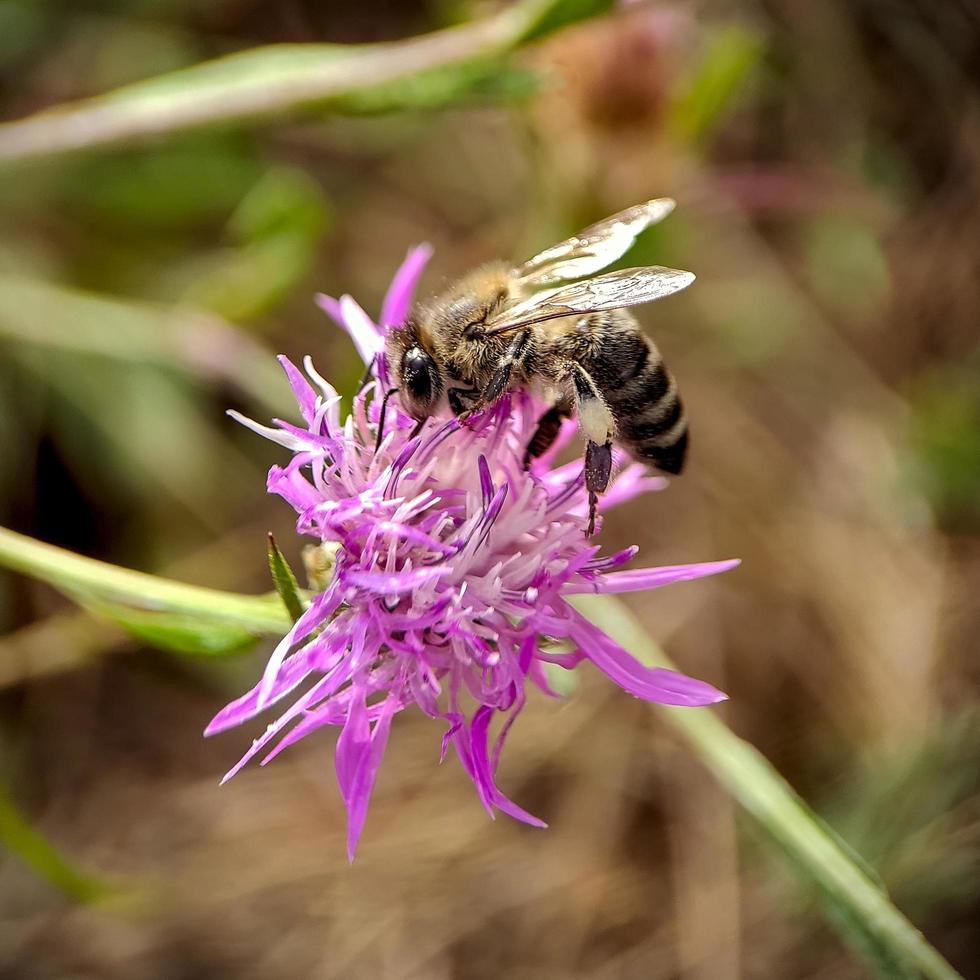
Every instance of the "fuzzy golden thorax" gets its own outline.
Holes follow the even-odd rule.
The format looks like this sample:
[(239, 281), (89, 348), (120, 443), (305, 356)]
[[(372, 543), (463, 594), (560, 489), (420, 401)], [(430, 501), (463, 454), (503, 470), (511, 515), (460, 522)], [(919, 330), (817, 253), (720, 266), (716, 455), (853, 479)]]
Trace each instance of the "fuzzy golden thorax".
[(486, 388), (507, 346), (508, 338), (486, 337), (481, 329), (491, 316), (518, 298), (512, 273), (506, 263), (491, 263), (471, 272), (430, 301), (419, 305), (412, 311), (404, 328), (389, 332), (386, 349), (387, 363), (394, 387), (399, 388), (402, 405), (415, 417), (420, 419), (439, 412), (449, 388), (458, 387), (480, 391)]

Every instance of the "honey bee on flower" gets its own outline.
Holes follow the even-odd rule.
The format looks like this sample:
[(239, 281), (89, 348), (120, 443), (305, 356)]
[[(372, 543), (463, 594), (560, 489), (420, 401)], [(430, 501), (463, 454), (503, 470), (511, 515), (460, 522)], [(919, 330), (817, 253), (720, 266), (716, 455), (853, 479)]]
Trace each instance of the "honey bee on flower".
[[(463, 425), (457, 417), (418, 419), (395, 397), (381, 407), (391, 381), (383, 354), (387, 336), (404, 326), (416, 284), (430, 254), (425, 246), (410, 250), (385, 299), (379, 326), (350, 298), (319, 297), (320, 304), (349, 333), (373, 375), (342, 419), (339, 395), (306, 358), (303, 373), (285, 357), (280, 359), (303, 416), (302, 426), (279, 420), (270, 428), (236, 415), (239, 421), (293, 453), (290, 461), (270, 469), (267, 487), (297, 510), (297, 532), (333, 549), (332, 576), (273, 652), (259, 684), (217, 714), (205, 734), (228, 729), (292, 699), (225, 779), (258, 755), (267, 760), (322, 726), (337, 726), (336, 773), (348, 814), (348, 853), (353, 859), (394, 716), (412, 705), (445, 725), (441, 755), (453, 748), (491, 816), (496, 809), (537, 827), (545, 824), (507, 797), (496, 785), (496, 772), (507, 733), (524, 706), (528, 682), (550, 695), (547, 664), (570, 669), (587, 660), (634, 697), (692, 707), (717, 702), (725, 696), (708, 684), (671, 671), (646, 667), (574, 609), (567, 598), (582, 593), (637, 591), (725, 571), (736, 561), (624, 570), (639, 550), (633, 547), (606, 556), (584, 533), (590, 521), (590, 502), (580, 461), (557, 466), (554, 455), (575, 430), (569, 421), (529, 468), (524, 461), (546, 405), (531, 391), (505, 392), (486, 412)], [(611, 479), (600, 505), (611, 507), (660, 487), (662, 481), (636, 462)], [(498, 713), (504, 720), (493, 740), (489, 728)], [(553, 640), (560, 640), (570, 652), (552, 653)]]

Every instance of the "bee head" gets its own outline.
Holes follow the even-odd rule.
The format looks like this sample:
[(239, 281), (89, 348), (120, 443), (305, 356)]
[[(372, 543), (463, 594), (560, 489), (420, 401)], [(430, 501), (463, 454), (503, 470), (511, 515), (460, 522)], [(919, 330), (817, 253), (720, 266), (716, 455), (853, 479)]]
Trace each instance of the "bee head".
[(392, 331), (389, 335), (387, 354), (389, 369), (399, 390), (402, 404), (408, 412), (418, 419), (426, 418), (434, 412), (443, 392), (444, 387), (442, 373), (435, 359), (421, 343), (417, 329), (410, 321), (404, 329)]

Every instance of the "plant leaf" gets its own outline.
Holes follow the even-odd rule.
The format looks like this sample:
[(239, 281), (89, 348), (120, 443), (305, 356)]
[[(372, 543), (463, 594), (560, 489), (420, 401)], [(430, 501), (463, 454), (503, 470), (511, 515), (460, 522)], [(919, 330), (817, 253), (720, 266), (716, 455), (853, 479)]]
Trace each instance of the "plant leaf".
[(687, 80), (680, 95), (672, 107), (668, 124), (673, 131), (689, 139), (703, 138), (724, 115), (736, 98), (742, 86), (748, 81), (759, 64), (764, 53), (764, 46), (760, 37), (745, 27), (734, 25), (720, 30), (710, 40), (701, 60)]
[(329, 100), (325, 107), (334, 112), (355, 115), (382, 114), (396, 111), (432, 109), (462, 101), (507, 101), (529, 96), (538, 88), (538, 76), (532, 72), (511, 67), (501, 57), (477, 58), (462, 64), (443, 66), (420, 72), (405, 79), (357, 90)]
[(37, 874), (56, 888), (76, 901), (88, 904), (113, 895), (117, 890), (107, 883), (85, 871), (78, 868), (52, 845), (43, 835), (34, 830), (9, 798), (5, 790), (0, 788), (0, 842), (19, 858)]
[(180, 612), (142, 609), (115, 602), (106, 602), (69, 589), (63, 589), (66, 595), (87, 611), (116, 623), (145, 643), (156, 648), (179, 653), (205, 657), (229, 655), (245, 651), (257, 642), (257, 635), (241, 626), (225, 622), (211, 621), (196, 614), (185, 614)]
[[(308, 106), (341, 107), (360, 97), (374, 104), (374, 111), (387, 100), (390, 108), (404, 108), (406, 95), (414, 91), (418, 104), (434, 105), (468, 88), (468, 63), (502, 56), (517, 46), (575, 20), (595, 14), (611, 6), (611, 0), (519, 0), (489, 18), (400, 41), (364, 45), (286, 44), (259, 47), (123, 87), (101, 96), (55, 107), (22, 119), (0, 125), (0, 160), (17, 161), (104, 146), (221, 123), (267, 118)], [(448, 81), (445, 75), (431, 74), (453, 68), (463, 72), (459, 79)]]
[(297, 580), (290, 566), (276, 543), (274, 536), (270, 533), (268, 537), (268, 558), (270, 570), (276, 590), (293, 622), (297, 622), (307, 607), (301, 595)]

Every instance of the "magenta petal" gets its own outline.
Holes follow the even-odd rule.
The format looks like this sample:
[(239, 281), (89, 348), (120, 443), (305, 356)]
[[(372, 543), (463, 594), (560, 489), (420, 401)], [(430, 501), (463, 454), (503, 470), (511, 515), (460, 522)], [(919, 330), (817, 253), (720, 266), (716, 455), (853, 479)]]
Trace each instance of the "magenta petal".
[(335, 756), (335, 766), (337, 778), (343, 800), (348, 811), (348, 857), (352, 860), (360, 828), (354, 828), (351, 820), (355, 803), (359, 772), (366, 764), (370, 749), (370, 726), (363, 687), (355, 686), (349, 703), (347, 718), (337, 741)]
[(651, 668), (642, 664), (623, 648), (577, 612), (572, 612), (569, 623), (569, 634), (589, 660), (612, 680), (629, 693), (648, 701), (679, 706), (701, 706), (725, 700), (727, 696), (709, 684), (663, 668)]
[(339, 301), (333, 297), (323, 293), (317, 293), (314, 297), (314, 301), (317, 306), (335, 321), (338, 326), (345, 328), (343, 315)]
[(398, 327), (405, 321), (410, 307), (418, 281), (432, 254), (432, 247), (427, 244), (421, 244), (409, 250), (405, 259), (395, 275), (383, 301), (380, 322), (383, 327)]
[[(203, 732), (206, 737), (239, 725), (255, 716), (260, 709), (258, 704), (262, 683), (260, 682), (251, 691), (232, 702), (216, 714)], [(298, 686), (313, 670), (312, 658), (295, 657), (287, 661), (278, 672), (265, 704), (273, 704)]]
[(604, 509), (608, 509), (628, 501), (648, 492), (660, 491), (666, 487), (669, 481), (662, 476), (652, 475), (646, 467), (638, 463), (634, 463), (627, 467), (615, 478), (605, 494), (601, 497), (601, 503)]
[(327, 620), (336, 609), (340, 602), (339, 590), (332, 586), (328, 590), (315, 596), (311, 604), (275, 648), (267, 664), (259, 687), (257, 709), (263, 709), (269, 702), (275, 689), (277, 679), (289, 652), (298, 642), (304, 639)]
[(285, 372), (298, 403), (302, 414), (308, 425), (313, 423), (316, 413), (316, 393), (310, 384), (294, 364), (284, 355), (278, 355), (278, 359)]
[(346, 804), (349, 802), (354, 781), (354, 777), (362, 756), (369, 744), (370, 731), (365, 692), (362, 686), (355, 685), (351, 693), (346, 721), (338, 739), (336, 747), (336, 773), (342, 796)]
[(234, 767), (226, 773), (221, 781), (222, 785), (236, 775), (254, 756), (258, 754), (296, 718), (302, 714), (309, 707), (328, 694), (335, 680), (328, 676), (323, 678), (290, 707), (283, 715), (270, 725), (260, 737), (254, 740), (251, 746)]
[(320, 496), (316, 488), (300, 473), (298, 468), (286, 470), (274, 465), (270, 469), (267, 481), (267, 488), (270, 493), (274, 493), (280, 496), (289, 503), (299, 512), (315, 507), (320, 501)]
[(370, 363), (382, 348), (383, 344), (381, 332), (352, 297), (346, 295), (337, 300), (325, 294), (316, 294), (315, 303), (323, 310), (349, 334), (365, 364)]
[[(368, 760), (368, 764), (362, 774), (362, 784), (359, 788), (359, 797), (362, 801), (365, 814), (387, 746), (393, 717), (402, 707), (398, 698), (390, 694), (380, 706), (377, 719), (372, 730), (371, 752)], [(359, 814), (360, 826), (363, 826), (364, 816)]]
[(472, 775), (483, 797), (499, 810), (520, 821), (541, 828), (547, 827), (546, 823), (514, 803), (499, 790), (495, 783), (488, 751), (488, 731), (493, 709), (485, 704), (476, 711), (470, 727), (470, 740)]
[[(303, 718), (284, 735), (275, 746), (262, 760), (260, 764), (264, 766), (283, 751), (317, 729), (329, 725), (343, 725), (347, 714), (347, 703), (341, 694), (327, 699), (316, 706), (307, 708)], [(385, 705), (373, 705), (368, 708), (368, 717), (374, 721), (382, 714), (378, 709)], [(401, 711), (404, 705), (400, 700), (392, 710), (394, 712)]]
[(373, 730), (368, 721), (368, 712), (364, 703), (364, 695), (362, 691), (352, 698), (347, 722), (338, 740), (337, 751), (337, 772), (348, 813), (348, 827), (347, 844), (349, 861), (353, 862), (358, 842), (363, 829), (374, 784), (387, 744), (392, 718), (398, 707), (397, 698), (390, 696), (383, 703)]
[(340, 300), (341, 309), (344, 319), (344, 325), (358, 350), (365, 364), (371, 363), (375, 356), (383, 349), (383, 335), (378, 327), (354, 299), (347, 295), (343, 295)]
[(478, 468), (482, 493), (483, 504), (484, 510), (488, 507), (495, 493), (495, 489), (487, 460), (485, 456), (481, 454), (478, 460)]
[(346, 705), (340, 704), (332, 700), (328, 700), (318, 706), (307, 710), (303, 718), (292, 727), (266, 755), (260, 763), (263, 767), (286, 749), (317, 729), (330, 724), (339, 724), (345, 720)]
[(446, 566), (430, 567), (401, 572), (359, 571), (348, 572), (345, 577), (351, 583), (378, 594), (396, 594), (411, 591), (421, 584), (452, 573), (452, 569)]
[(561, 592), (568, 595), (588, 593), (623, 593), (650, 589), (682, 581), (691, 580), (723, 572), (735, 567), (741, 563), (739, 559), (715, 562), (699, 563), (671, 566), (666, 566), (609, 573), (598, 576), (590, 582), (581, 581), (568, 583)]
[(635, 557), (639, 550), (638, 546), (634, 545), (613, 554), (601, 557), (597, 557), (590, 560), (583, 566), (582, 571), (606, 571), (617, 567), (630, 561)]

